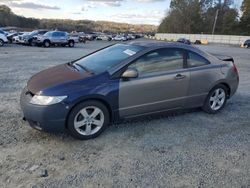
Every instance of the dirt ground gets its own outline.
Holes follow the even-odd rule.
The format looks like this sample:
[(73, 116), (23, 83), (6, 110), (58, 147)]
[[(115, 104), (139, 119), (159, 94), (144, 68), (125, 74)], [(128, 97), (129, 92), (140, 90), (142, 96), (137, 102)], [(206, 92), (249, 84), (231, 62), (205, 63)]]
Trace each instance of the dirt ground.
[(9, 187), (13, 188), (20, 187), (95, 187), (191, 187), (222, 187), (245, 188), (250, 187), (250, 50), (236, 47), (217, 45), (197, 46), (207, 51), (220, 54), (233, 56), (240, 73), (240, 83), (238, 91), (233, 98), (229, 100), (225, 108), (221, 113), (214, 115), (207, 114), (198, 109), (188, 112), (141, 119), (112, 125), (99, 137), (93, 140), (83, 141), (76, 140), (65, 134), (51, 134), (37, 131), (29, 127), (22, 119), (19, 103), (20, 92), (32, 75), (46, 68), (73, 60), (108, 44), (108, 42), (91, 42), (84, 45), (78, 45), (74, 48), (53, 47), (48, 49), (44, 48), (10, 45), (0, 48), (0, 187)]

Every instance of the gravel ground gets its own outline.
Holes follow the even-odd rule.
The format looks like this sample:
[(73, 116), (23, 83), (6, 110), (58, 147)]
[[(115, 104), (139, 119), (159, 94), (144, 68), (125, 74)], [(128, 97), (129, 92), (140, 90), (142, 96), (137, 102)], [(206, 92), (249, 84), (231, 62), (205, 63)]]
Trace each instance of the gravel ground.
[(245, 188), (250, 187), (250, 76), (250, 50), (236, 47), (212, 45), (199, 47), (210, 52), (233, 56), (240, 72), (240, 85), (237, 93), (228, 103), (223, 111), (216, 115), (209, 115), (199, 110), (188, 112), (136, 120), (110, 126), (101, 136), (93, 140), (85, 141), (78, 141), (65, 134), (50, 134), (34, 130), (21, 120), (22, 116), (19, 105), (19, 96), (28, 79), (34, 74), (43, 69), (75, 59), (108, 44), (107, 42), (92, 42), (85, 45), (78, 45), (74, 48), (49, 48), (51, 49), (10, 45), (0, 48), (0, 154), (0, 187), (95, 187), (224, 187)]

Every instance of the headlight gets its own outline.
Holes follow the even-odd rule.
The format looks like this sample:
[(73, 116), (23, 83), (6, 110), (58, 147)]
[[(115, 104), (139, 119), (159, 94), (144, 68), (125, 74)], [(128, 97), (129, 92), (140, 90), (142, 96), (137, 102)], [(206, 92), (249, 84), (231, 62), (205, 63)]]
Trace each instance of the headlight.
[(38, 95), (34, 95), (31, 100), (30, 103), (38, 105), (50, 105), (54, 104), (59, 103), (65, 99), (66, 98), (68, 97), (66, 96), (46, 96)]

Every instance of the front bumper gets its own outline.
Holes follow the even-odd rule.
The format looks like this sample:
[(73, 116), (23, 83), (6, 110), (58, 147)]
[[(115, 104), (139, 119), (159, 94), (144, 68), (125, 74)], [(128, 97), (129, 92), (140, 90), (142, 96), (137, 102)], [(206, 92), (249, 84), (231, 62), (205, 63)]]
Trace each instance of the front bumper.
[(25, 88), (22, 92), (20, 101), (22, 112), (23, 110), (24, 119), (28, 122), (30, 126), (36, 129), (48, 132), (64, 132), (66, 129), (66, 118), (68, 113), (68, 109), (66, 107), (67, 105), (62, 103), (46, 106), (35, 105), (30, 103), (30, 101), (32, 97), (31, 93)]

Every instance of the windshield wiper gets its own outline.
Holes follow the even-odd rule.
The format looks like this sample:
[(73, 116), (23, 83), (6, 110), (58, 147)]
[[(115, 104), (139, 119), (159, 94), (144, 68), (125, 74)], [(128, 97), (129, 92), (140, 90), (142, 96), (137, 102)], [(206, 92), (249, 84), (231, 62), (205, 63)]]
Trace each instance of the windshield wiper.
[(80, 64), (76, 63), (73, 63), (78, 66), (79, 66), (79, 67), (87, 72), (90, 72), (92, 74), (94, 73), (88, 69), (84, 66)]
[(80, 70), (74, 65), (72, 61), (68, 63), (67, 64), (67, 65), (73, 68), (78, 71)]

